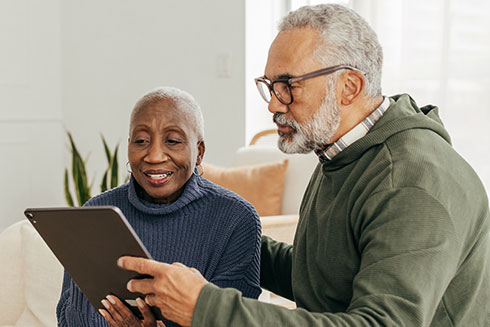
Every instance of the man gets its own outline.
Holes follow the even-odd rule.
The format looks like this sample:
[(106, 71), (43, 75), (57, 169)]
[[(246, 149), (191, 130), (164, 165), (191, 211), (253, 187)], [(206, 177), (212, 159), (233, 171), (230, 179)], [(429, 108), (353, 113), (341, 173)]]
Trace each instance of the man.
[(280, 149), (289, 153), (316, 151), (320, 161), (303, 198), (298, 226), (293, 246), (276, 242), (266, 236), (262, 238), (261, 286), (295, 301), (298, 309), (292, 310), (243, 298), (237, 290), (219, 288), (205, 281), (197, 272), (178, 264), (168, 265), (132, 258), (122, 258), (119, 263), (122, 267), (155, 276), (154, 280), (130, 281), (127, 288), (147, 294), (146, 302), (159, 307), (168, 318), (187, 326), (306, 326), (490, 326), (490, 213), (484, 188), (474, 171), (451, 147), (449, 137), (438, 116), (436, 107), (428, 106), (420, 109), (408, 95), (382, 97), (380, 84), (382, 53), (375, 34), (363, 19), (354, 12), (339, 5), (320, 5), (298, 9), (286, 16), (270, 49), (264, 77), (255, 79), (261, 94), (268, 103), (278, 128)]

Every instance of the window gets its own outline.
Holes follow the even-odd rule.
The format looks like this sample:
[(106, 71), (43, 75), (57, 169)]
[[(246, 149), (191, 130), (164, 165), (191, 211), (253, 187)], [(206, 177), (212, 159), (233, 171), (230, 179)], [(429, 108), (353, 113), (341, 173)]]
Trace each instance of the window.
[[(404, 93), (410, 94), (420, 106), (431, 104), (439, 106), (441, 116), (452, 138), (453, 146), (475, 169), (490, 191), (490, 151), (485, 150), (490, 142), (490, 105), (485, 96), (490, 93), (490, 66), (487, 61), (490, 56), (490, 2), (483, 0), (413, 0), (409, 1), (397, 0), (347, 0), (345, 1), (328, 1), (342, 4), (354, 9), (369, 22), (378, 35), (384, 54), (384, 61), (382, 87), (385, 95)], [(260, 98), (253, 84), (253, 78), (262, 74), (266, 61), (267, 50), (276, 33), (274, 27), (285, 12), (296, 9), (304, 5), (322, 3), (327, 1), (307, 0), (284, 0), (282, 1), (260, 1), (262, 5), (269, 4), (271, 10), (267, 40), (263, 32), (262, 48), (254, 48), (254, 40), (247, 37), (247, 87), (251, 87), (247, 92), (247, 141), (254, 134), (263, 129), (275, 127), (265, 104)], [(250, 56), (256, 59), (256, 66), (248, 65)], [(254, 20), (254, 24), (263, 26), (262, 20)], [(273, 15), (272, 3), (276, 3), (276, 11)]]

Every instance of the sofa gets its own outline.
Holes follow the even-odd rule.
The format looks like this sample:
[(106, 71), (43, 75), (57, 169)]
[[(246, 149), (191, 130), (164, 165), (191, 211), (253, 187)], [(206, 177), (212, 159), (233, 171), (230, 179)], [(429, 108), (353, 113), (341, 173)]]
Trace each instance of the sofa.
[[(38, 234), (25, 218), (4, 230), (0, 235), (0, 327), (49, 327), (56, 326), (55, 308), (61, 291), (63, 268)], [(277, 165), (283, 168), (281, 181), (277, 182), (282, 188), (279, 193), (280, 197), (276, 215), (261, 216), (263, 234), (269, 235), (276, 239), (291, 243), (293, 238), (298, 216), (299, 205), (310, 176), (317, 162), (315, 154), (303, 155), (286, 155), (279, 151), (274, 144), (253, 144), (239, 149), (234, 155), (232, 171), (247, 171), (251, 177), (256, 177), (257, 170), (264, 170), (263, 166), (273, 171), (271, 175), (277, 175)], [(264, 291), (260, 299), (294, 308), (293, 303)], [(258, 177), (263, 183), (265, 178)]]

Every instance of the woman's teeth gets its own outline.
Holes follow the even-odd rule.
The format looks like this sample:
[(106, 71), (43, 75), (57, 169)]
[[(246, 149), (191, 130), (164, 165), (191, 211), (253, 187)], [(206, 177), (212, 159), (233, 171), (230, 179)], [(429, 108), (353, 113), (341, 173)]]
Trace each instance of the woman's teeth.
[(158, 180), (166, 178), (166, 177), (171, 175), (173, 173), (169, 172), (168, 173), (162, 174), (148, 174), (146, 175), (150, 177), (150, 178), (154, 180)]

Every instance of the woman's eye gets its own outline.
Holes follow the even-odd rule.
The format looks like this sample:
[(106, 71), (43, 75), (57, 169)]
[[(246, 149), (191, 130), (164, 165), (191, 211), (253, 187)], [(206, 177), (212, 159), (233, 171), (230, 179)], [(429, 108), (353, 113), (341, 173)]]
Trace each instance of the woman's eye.
[(138, 144), (144, 144), (148, 141), (144, 139), (137, 139), (133, 141), (135, 142), (133, 143)]

